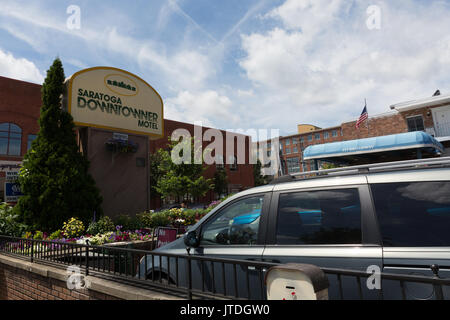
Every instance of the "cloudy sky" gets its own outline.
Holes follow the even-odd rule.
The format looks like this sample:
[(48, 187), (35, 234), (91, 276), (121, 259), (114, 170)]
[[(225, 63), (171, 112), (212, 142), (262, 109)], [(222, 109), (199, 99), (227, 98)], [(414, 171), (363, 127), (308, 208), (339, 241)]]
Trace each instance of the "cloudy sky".
[[(204, 125), (225, 129), (279, 129), (282, 135), (294, 134), (298, 123), (308, 123), (323, 127), (332, 126), (358, 118), (367, 99), (369, 116), (386, 112), (391, 104), (430, 96), (439, 88), (444, 95), (450, 93), (450, 1), (412, 0), (393, 1), (335, 0), (178, 0), (81, 1), (71, 0), (20, 1), (0, 0), (0, 75), (42, 84), (48, 68), (56, 56), (62, 59), (67, 77), (82, 68), (98, 66), (112, 66), (130, 71), (142, 77), (160, 93), (164, 101), (166, 118), (187, 122), (202, 121)], [(80, 29), (69, 28), (66, 21), (74, 22), (67, 10), (73, 4), (80, 8)]]

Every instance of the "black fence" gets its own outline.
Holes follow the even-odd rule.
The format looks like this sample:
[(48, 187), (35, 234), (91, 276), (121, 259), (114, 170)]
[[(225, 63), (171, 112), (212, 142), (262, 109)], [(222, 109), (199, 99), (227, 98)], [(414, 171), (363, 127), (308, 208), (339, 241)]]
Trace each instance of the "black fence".
[[(239, 299), (266, 300), (265, 274), (268, 269), (279, 264), (245, 260), (239, 260), (183, 254), (172, 254), (102, 245), (103, 246), (17, 238), (0, 235), (0, 253), (27, 260), (32, 262), (66, 268), (76, 266), (84, 274), (135, 285), (191, 299)], [(437, 265), (434, 277), (380, 273), (381, 289), (369, 290), (366, 283), (373, 274), (362, 271), (322, 268), (330, 281), (329, 299), (423, 299), (414, 292), (426, 293), (426, 299), (450, 299), (450, 279), (439, 279)]]

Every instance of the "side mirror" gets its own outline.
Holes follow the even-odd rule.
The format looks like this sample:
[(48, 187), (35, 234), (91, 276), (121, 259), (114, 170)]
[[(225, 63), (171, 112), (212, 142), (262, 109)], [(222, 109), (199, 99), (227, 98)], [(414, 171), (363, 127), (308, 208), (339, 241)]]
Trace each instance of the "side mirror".
[(197, 235), (196, 231), (191, 231), (187, 233), (184, 239), (184, 244), (185, 242), (186, 247), (192, 248), (196, 248), (199, 246), (200, 242), (200, 240), (198, 236)]

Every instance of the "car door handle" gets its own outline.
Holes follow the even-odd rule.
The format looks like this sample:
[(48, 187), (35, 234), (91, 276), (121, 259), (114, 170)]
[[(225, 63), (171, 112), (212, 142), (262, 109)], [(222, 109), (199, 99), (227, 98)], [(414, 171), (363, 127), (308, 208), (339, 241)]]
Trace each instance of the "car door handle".
[[(254, 266), (247, 266), (247, 269), (253, 271), (257, 270), (256, 269), (256, 267)], [(260, 259), (255, 259), (252, 258), (248, 259), (245, 260), (253, 262), (258, 262), (259, 260)]]
[[(260, 261), (264, 262), (275, 263), (280, 264), (281, 262), (281, 261), (274, 259), (263, 259)], [(256, 267), (252, 266), (248, 266), (248, 270), (256, 270)], [(259, 260), (253, 259), (247, 259), (245, 260), (252, 261), (257, 261)], [(262, 270), (263, 272), (267, 271), (267, 268), (263, 268)]]

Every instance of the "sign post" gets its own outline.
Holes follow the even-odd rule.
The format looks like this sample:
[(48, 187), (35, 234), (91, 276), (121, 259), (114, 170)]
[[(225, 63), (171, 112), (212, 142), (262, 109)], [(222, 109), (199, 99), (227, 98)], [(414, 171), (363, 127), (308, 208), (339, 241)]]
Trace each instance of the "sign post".
[[(66, 80), (65, 85), (66, 92), (63, 96), (63, 107), (73, 118), (74, 124), (78, 128), (80, 140), (83, 150), (91, 164), (90, 171), (103, 197), (103, 210), (106, 215), (113, 216), (123, 212), (134, 213), (150, 210), (150, 203), (149, 168), (142, 159), (148, 159), (149, 147), (148, 140), (162, 138), (164, 134), (164, 127), (163, 100), (156, 90), (143, 79), (127, 71), (116, 68), (100, 66), (81, 70), (75, 73)], [(146, 193), (147, 197), (139, 196)]]
[(82, 127), (93, 127), (126, 133), (145, 135), (157, 138), (162, 137), (164, 132), (163, 123), (163, 102), (159, 94), (149, 84), (139, 77), (126, 71), (110, 67), (96, 67), (79, 71), (70, 77), (67, 83), (67, 96), (64, 100), (65, 109), (72, 115), (75, 125)]
[(157, 230), (157, 244), (156, 248), (158, 248), (171, 242), (175, 241), (177, 236), (177, 229), (173, 228), (159, 227)]
[(20, 185), (18, 182), (18, 171), (7, 171), (6, 173), (5, 188), (5, 202), (10, 203), (17, 203), (19, 198), (20, 197), (24, 195), (21, 191)]

